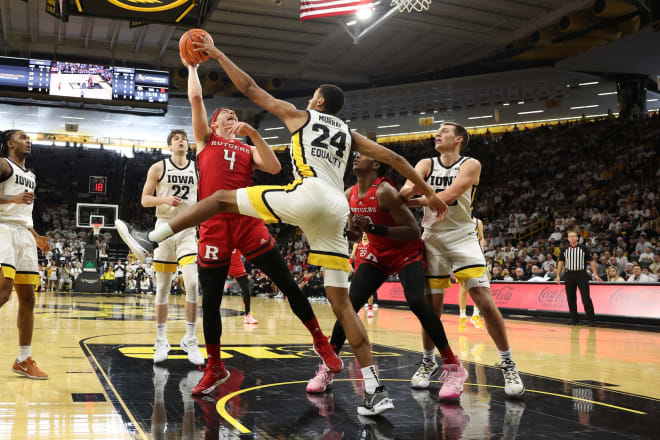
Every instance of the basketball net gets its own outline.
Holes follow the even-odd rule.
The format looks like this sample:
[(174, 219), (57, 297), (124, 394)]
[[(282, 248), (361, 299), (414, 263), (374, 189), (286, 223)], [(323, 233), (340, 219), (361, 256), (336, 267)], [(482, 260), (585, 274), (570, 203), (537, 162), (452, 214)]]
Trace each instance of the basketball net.
[(431, 4), (431, 0), (391, 0), (391, 6), (396, 6), (400, 12), (407, 12), (409, 13), (413, 11), (420, 12), (428, 10)]
[(103, 224), (101, 223), (92, 223), (91, 225), (93, 230), (93, 234), (94, 236), (98, 236), (100, 235), (100, 231), (103, 226)]

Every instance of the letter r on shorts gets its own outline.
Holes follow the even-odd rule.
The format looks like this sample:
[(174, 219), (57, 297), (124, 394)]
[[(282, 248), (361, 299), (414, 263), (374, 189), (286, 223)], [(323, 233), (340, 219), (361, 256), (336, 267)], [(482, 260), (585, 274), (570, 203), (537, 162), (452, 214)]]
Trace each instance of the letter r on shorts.
[(205, 251), (205, 257), (203, 257), (207, 260), (218, 260), (219, 258), (218, 256), (219, 248), (215, 246), (207, 245), (206, 244)]

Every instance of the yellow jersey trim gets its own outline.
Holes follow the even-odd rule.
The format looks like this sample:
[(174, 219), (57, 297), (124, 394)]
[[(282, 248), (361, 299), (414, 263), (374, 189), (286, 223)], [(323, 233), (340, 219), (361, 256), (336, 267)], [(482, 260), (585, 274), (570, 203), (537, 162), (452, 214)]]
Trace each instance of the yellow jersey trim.
[(188, 255), (180, 258), (178, 261), (179, 266), (182, 267), (190, 264), (194, 264), (196, 261), (197, 256), (195, 255)]
[(266, 185), (247, 187), (246, 189), (246, 193), (252, 206), (260, 217), (267, 223), (282, 223), (281, 220), (269, 205), (265, 197), (268, 192), (280, 191), (289, 192), (293, 191), (302, 183), (302, 179), (296, 179), (295, 181), (287, 185)]
[(177, 271), (177, 264), (175, 263), (167, 263), (157, 262), (153, 261), (153, 267), (154, 271), (159, 272), (165, 272), (172, 273)]
[(314, 177), (317, 175), (312, 168), (307, 164), (305, 160), (304, 151), (302, 147), (302, 129), (292, 136), (292, 153), (294, 161), (297, 171), (301, 178), (310, 177)]
[(333, 255), (323, 254), (312, 251), (310, 251), (308, 258), (309, 264), (322, 267), (350, 272), (351, 268), (348, 257), (339, 256)]
[(450, 288), (452, 284), (451, 279), (447, 276), (448, 277), (438, 278), (427, 278), (427, 284), (430, 289), (441, 289)]
[[(21, 285), (31, 285), (38, 286), (40, 283), (40, 278), (38, 274), (26, 273), (16, 273), (14, 281), (14, 284)], [(3, 267), (3, 273), (5, 268)]]
[(14, 279), (16, 274), (16, 270), (12, 267), (6, 265), (2, 265), (1, 270), (2, 268), (2, 273), (5, 278)]
[(478, 279), (482, 277), (485, 270), (485, 266), (480, 266), (476, 267), (469, 267), (457, 270), (453, 273), (458, 282), (464, 282), (470, 279)]

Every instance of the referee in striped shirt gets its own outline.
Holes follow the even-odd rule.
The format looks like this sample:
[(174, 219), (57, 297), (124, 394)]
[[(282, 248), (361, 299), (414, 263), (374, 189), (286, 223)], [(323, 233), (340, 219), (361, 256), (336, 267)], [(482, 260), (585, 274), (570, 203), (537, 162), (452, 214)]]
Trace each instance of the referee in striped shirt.
[(589, 276), (585, 268), (586, 262), (590, 263), (595, 278), (598, 282), (602, 281), (598, 276), (595, 262), (594, 262), (589, 249), (586, 246), (578, 244), (578, 235), (574, 230), (567, 233), (570, 246), (563, 248), (560, 254), (556, 282), (560, 284), (560, 275), (563, 269), (566, 268), (565, 277), (565, 285), (567, 300), (571, 318), (568, 325), (579, 325), (579, 321), (577, 311), (577, 305), (576, 290), (579, 288), (584, 309), (589, 325), (594, 326), (595, 322), (594, 310), (589, 290)]

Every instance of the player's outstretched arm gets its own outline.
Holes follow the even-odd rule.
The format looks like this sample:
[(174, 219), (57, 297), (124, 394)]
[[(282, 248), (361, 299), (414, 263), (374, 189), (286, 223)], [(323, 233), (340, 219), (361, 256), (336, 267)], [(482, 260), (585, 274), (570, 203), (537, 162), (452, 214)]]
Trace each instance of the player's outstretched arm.
[(292, 104), (286, 101), (275, 98), (257, 84), (254, 79), (241, 69), (221, 51), (214, 46), (212, 41), (207, 38), (203, 38), (203, 42), (193, 42), (197, 47), (196, 51), (204, 51), (212, 58), (216, 59), (238, 90), (257, 105), (275, 115), (282, 120), (291, 132), (298, 130), (307, 120), (307, 112), (303, 110), (299, 110)]
[(253, 153), (253, 164), (255, 168), (270, 174), (275, 174), (279, 173), (281, 169), (281, 165), (276, 155), (270, 146), (261, 136), (258, 131), (248, 124), (244, 122), (235, 123), (230, 129), (228, 133), (240, 136), (249, 136), (255, 145), (252, 149)]
[(421, 194), (427, 196), (427, 203), (430, 208), (437, 213), (439, 219), (443, 220), (447, 212), (448, 205), (436, 195), (433, 189), (415, 170), (402, 156), (357, 133), (352, 132), (353, 145), (355, 150), (372, 158), (377, 161), (386, 163), (393, 167), (398, 172), (408, 179), (417, 187)]
[[(400, 195), (405, 199), (409, 199), (416, 195), (421, 195), (420, 191), (410, 179), (407, 179), (400, 191)], [(422, 179), (426, 180), (431, 170), (431, 159), (427, 158), (419, 161), (415, 166), (415, 170)]]
[(166, 204), (170, 206), (177, 206), (182, 203), (182, 199), (174, 196), (161, 197), (153, 196), (159, 180), (163, 175), (164, 171), (164, 165), (162, 161), (159, 161), (151, 166), (148, 172), (141, 198), (141, 203), (143, 207), (154, 207), (162, 204)]
[(192, 115), (193, 135), (197, 146), (196, 151), (198, 155), (205, 146), (211, 134), (211, 131), (207, 121), (208, 117), (203, 100), (203, 93), (197, 70), (198, 66), (189, 64), (181, 57), (182, 64), (188, 69), (188, 98), (191, 105)]

